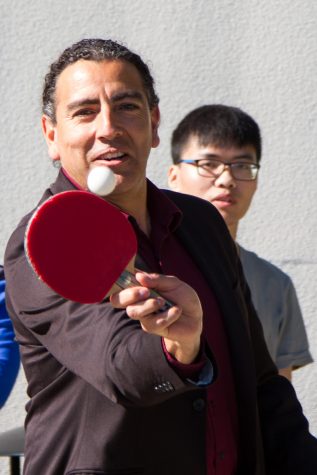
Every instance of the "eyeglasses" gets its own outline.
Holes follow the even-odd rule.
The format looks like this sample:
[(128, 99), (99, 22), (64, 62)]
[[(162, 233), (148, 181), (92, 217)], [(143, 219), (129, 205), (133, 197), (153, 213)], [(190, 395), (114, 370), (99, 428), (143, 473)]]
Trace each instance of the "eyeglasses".
[(203, 177), (208, 177), (217, 178), (223, 173), (226, 168), (229, 168), (232, 175), (236, 180), (247, 181), (252, 181), (256, 179), (259, 171), (260, 165), (255, 163), (251, 163), (246, 161), (242, 161), (224, 162), (220, 160), (216, 159), (185, 159), (178, 162), (183, 163), (194, 165), (197, 169), (198, 174)]

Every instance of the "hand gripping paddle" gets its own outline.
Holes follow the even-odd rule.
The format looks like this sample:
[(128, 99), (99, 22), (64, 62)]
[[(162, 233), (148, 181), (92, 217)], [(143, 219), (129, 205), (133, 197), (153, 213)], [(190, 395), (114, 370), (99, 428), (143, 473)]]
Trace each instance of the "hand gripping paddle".
[[(101, 302), (104, 298), (120, 288), (125, 288), (132, 285), (139, 285), (134, 276), (134, 261), (137, 250), (137, 240), (132, 226), (127, 217), (117, 208), (95, 194), (87, 191), (72, 190), (63, 192), (53, 196), (46, 201), (34, 212), (27, 226), (25, 238), (25, 249), (28, 260), (38, 277), (57, 293), (67, 299), (82, 303), (94, 303)], [(165, 311), (173, 305), (167, 301), (160, 311)], [(155, 291), (151, 291), (153, 297), (159, 296)]]

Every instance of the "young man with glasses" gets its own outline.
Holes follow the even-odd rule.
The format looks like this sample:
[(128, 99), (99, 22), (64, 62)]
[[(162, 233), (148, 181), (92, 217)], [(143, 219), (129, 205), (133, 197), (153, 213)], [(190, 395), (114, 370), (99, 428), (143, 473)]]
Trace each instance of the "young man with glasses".
[[(223, 217), (234, 240), (236, 240), (239, 221), (247, 213), (257, 186), (257, 178), (260, 167), (261, 151), (261, 137), (258, 125), (250, 116), (238, 108), (221, 105), (206, 105), (193, 110), (179, 123), (172, 135), (172, 155), (174, 164), (169, 169), (169, 185), (173, 190), (201, 197), (214, 205)], [(281, 374), (291, 380), (292, 370), (312, 362), (302, 316), (294, 287), (290, 278), (274, 265), (237, 245), (244, 270), (251, 292), (252, 298), (262, 324), (269, 351)]]

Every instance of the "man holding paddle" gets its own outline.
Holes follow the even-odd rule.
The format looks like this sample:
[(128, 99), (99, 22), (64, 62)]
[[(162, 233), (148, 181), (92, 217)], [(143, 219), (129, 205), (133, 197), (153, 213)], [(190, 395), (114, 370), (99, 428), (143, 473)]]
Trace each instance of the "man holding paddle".
[[(24, 252), (24, 236), (32, 213), (24, 217), (10, 239), (6, 252), (7, 304), (21, 349), (23, 363), (27, 378), (30, 401), (27, 407), (25, 475), (95, 474), (194, 475), (315, 474), (317, 469), (317, 441), (309, 434), (308, 425), (292, 387), (286, 379), (280, 376), (267, 351), (260, 325), (251, 302), (234, 244), (222, 219), (209, 203), (190, 196), (159, 190), (146, 179), (146, 165), (151, 148), (158, 146), (159, 108), (153, 80), (147, 67), (139, 56), (111, 40), (83, 40), (64, 51), (46, 75), (43, 96), (43, 129), (51, 159), (62, 166), (57, 179), (44, 193), (42, 201), (72, 190), (87, 190), (87, 174), (97, 166), (110, 167), (115, 176), (115, 188), (106, 198), (130, 221), (137, 239), (136, 278), (139, 283), (92, 304), (64, 298), (37, 278)], [(116, 242), (107, 242), (107, 231), (100, 227), (105, 246), (96, 245), (96, 232), (89, 233), (82, 221), (84, 238), (77, 232), (80, 244), (79, 263), (88, 249), (95, 249), (97, 258)], [(59, 264), (56, 271), (63, 282), (63, 266)], [(63, 236), (63, 229), (56, 228), (56, 235)], [(166, 300), (175, 304), (165, 309)], [(120, 257), (114, 252), (109, 261)], [(150, 293), (151, 288), (161, 295)]]

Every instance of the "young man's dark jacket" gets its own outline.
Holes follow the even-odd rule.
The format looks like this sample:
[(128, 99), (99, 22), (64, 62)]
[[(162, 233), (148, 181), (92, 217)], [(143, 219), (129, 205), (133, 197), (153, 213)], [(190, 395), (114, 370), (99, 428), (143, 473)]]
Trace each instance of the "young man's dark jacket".
[[(181, 379), (167, 362), (159, 337), (142, 331), (138, 322), (129, 319), (124, 311), (116, 310), (107, 302), (94, 305), (85, 305), (63, 300), (36, 277), (26, 260), (23, 244), (28, 215), (21, 222), (8, 243), (5, 259), (7, 286), (7, 304), (21, 349), (30, 400), (27, 406), (25, 475), (97, 474), (106, 475), (131, 474), (154, 475), (206, 475), (205, 448), (206, 390)], [(239, 466), (237, 475), (315, 475), (317, 471), (317, 441), (308, 433), (308, 425), (290, 382), (278, 375), (265, 346), (262, 330), (253, 308), (234, 244), (220, 215), (209, 203), (194, 197), (165, 191), (183, 212), (183, 220), (176, 234), (197, 264), (217, 299), (222, 314), (227, 336), (235, 384), (239, 422)], [(56, 182), (45, 193), (43, 199), (62, 191), (75, 188), (61, 172)]]

